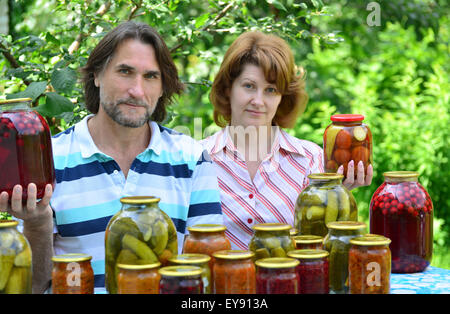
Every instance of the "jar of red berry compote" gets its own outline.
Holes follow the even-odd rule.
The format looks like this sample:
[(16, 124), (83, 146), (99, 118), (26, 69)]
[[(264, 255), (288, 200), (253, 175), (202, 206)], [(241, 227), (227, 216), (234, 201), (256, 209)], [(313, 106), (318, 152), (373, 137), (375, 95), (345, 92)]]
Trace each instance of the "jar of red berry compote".
[(52, 151), (50, 130), (48, 125), (44, 118), (30, 107), (31, 99), (27, 98), (18, 99), (0, 100), (0, 191), (6, 191), (11, 198), (13, 187), (16, 185), (21, 185), (23, 189), (23, 193), (22, 197), (25, 201), (27, 197), (27, 188), (29, 183), (35, 183), (37, 187), (37, 199), (43, 198), (46, 184), (55, 184), (55, 172)]
[(410, 171), (394, 171), (384, 173), (385, 181), (375, 192), (371, 199), (370, 208), (370, 233), (382, 235), (392, 240), (390, 247), (392, 254), (392, 273), (406, 273), (421, 272), (431, 263), (433, 244), (433, 205), (430, 197), (426, 190), (418, 181), (419, 173)]

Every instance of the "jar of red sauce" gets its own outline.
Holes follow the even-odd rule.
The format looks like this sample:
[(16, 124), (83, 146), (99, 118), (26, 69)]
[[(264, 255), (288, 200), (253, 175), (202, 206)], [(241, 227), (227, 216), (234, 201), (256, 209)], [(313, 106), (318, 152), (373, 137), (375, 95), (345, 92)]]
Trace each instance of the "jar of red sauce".
[(298, 260), (291, 258), (280, 258), (273, 257), (269, 258), (260, 259), (255, 262), (256, 266), (256, 294), (299, 294), (299, 277), (296, 268), (299, 264)]
[(161, 264), (160, 262), (156, 262), (156, 263), (139, 265), (131, 264), (117, 264), (118, 271), (117, 280), (117, 290), (118, 294), (159, 294), (159, 284), (161, 276), (158, 271)]
[(329, 294), (329, 260), (328, 258), (329, 254), (326, 250), (314, 249), (315, 250), (307, 249), (300, 249), (289, 252), (288, 256), (296, 259), (300, 262), (296, 269), (299, 279), (299, 294)]
[(292, 238), (294, 239), (296, 249), (323, 249), (323, 243), (324, 237), (319, 236), (315, 235), (299, 235)]
[(216, 260), (214, 264), (213, 281), (214, 288), (212, 293), (219, 294), (252, 294), (256, 293), (256, 269), (253, 261), (254, 253), (250, 251), (236, 250), (224, 250), (212, 253)]
[(0, 100), (0, 191), (6, 191), (11, 198), (14, 185), (21, 185), (23, 189), (22, 197), (23, 201), (27, 199), (27, 188), (29, 183), (34, 183), (37, 187), (37, 198), (39, 199), (43, 197), (45, 193), (45, 185), (50, 184), (55, 185), (55, 174), (50, 131), (46, 120), (38, 113), (30, 108), (31, 98), (23, 98), (19, 99)]
[(94, 294), (94, 275), (91, 263), (92, 256), (80, 253), (70, 253), (68, 254), (56, 255), (52, 257), (53, 264), (52, 273), (52, 294)]
[(351, 246), (349, 252), (349, 292), (352, 294), (389, 294), (390, 290), (391, 256), (389, 245), (392, 241), (386, 237), (380, 236), (370, 235), (351, 239), (350, 242)]
[(212, 260), (210, 256), (205, 254), (191, 253), (182, 254), (176, 255), (169, 259), (170, 265), (184, 265), (197, 266), (202, 269), (202, 278), (204, 294), (210, 294), (212, 289), (211, 280), (211, 273), (209, 265), (209, 261)]
[(159, 289), (160, 294), (203, 294), (203, 285), (201, 277), (202, 269), (197, 266), (177, 265), (175, 266), (166, 266), (159, 269), (159, 272), (161, 276), (160, 282)]
[(367, 175), (367, 169), (368, 165), (373, 163), (372, 150), (372, 135), (369, 127), (363, 121), (365, 116), (358, 114), (337, 114), (330, 117), (332, 123), (325, 129), (323, 141), (324, 153), (324, 161), (325, 171), (335, 173), (340, 165), (344, 165), (344, 177), (346, 177), (348, 164), (350, 160), (354, 160), (355, 170), (355, 180), (357, 172), (356, 170), (359, 160), (363, 162), (365, 170), (365, 175)]
[(433, 247), (433, 206), (432, 201), (427, 191), (418, 181), (419, 173), (411, 171), (392, 171), (383, 173), (385, 180), (375, 192), (371, 199), (370, 208), (370, 232), (376, 234), (383, 235), (391, 240), (390, 249), (392, 253), (392, 273), (404, 273), (421, 272), (431, 263)]

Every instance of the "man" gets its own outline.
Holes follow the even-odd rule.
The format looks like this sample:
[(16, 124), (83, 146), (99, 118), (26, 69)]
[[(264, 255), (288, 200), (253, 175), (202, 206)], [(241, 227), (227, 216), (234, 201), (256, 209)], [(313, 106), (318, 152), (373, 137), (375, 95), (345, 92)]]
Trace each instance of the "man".
[(56, 185), (53, 192), (50, 184), (42, 200), (37, 201), (34, 183), (27, 187), (30, 196), (23, 208), (21, 201), (22, 187), (16, 186), (11, 199), (11, 206), (7, 207), (8, 197), (5, 191), (0, 196), (0, 210), (8, 212), (24, 221), (24, 233), (31, 243), (33, 258), (33, 292), (41, 293), (50, 286), (52, 254), (75, 253), (91, 254), (96, 288), (104, 287), (104, 232), (110, 219), (121, 208), (120, 197), (138, 195), (158, 196), (161, 200), (159, 205), (173, 220), (177, 228), (179, 253), (187, 226), (199, 223), (223, 223), (216, 175), (207, 155), (199, 144), (189, 137), (156, 124), (165, 118), (167, 104), (171, 102), (174, 94), (180, 94), (183, 89), (169, 51), (159, 34), (148, 25), (130, 21), (120, 25), (107, 34), (93, 50), (83, 71), (86, 105), (91, 114), (69, 129), (53, 137), (53, 150), (56, 173)]

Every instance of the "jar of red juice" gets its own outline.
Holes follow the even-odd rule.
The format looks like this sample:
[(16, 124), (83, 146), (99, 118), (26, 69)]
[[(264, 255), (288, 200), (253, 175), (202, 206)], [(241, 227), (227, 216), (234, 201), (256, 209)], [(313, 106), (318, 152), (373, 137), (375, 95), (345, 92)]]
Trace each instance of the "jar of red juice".
[(37, 198), (40, 199), (44, 196), (46, 184), (55, 184), (55, 174), (49, 126), (43, 117), (30, 108), (31, 98), (23, 98), (19, 99), (0, 100), (0, 191), (6, 191), (11, 198), (14, 185), (21, 185), (23, 189), (22, 199), (27, 200), (27, 188), (29, 183), (35, 183), (37, 187)]
[(296, 268), (299, 278), (300, 285), (299, 286), (299, 294), (329, 294), (329, 251), (318, 249), (298, 249), (288, 253), (289, 257), (297, 259), (300, 263)]
[(272, 257), (260, 259), (255, 262), (256, 266), (256, 294), (298, 294), (299, 290), (299, 278), (296, 269), (297, 265), (299, 265), (299, 261), (295, 259), (285, 257), (283, 258)]
[(390, 249), (392, 256), (392, 273), (410, 273), (423, 271), (431, 263), (433, 246), (433, 205), (430, 197), (426, 190), (418, 181), (419, 173), (411, 171), (392, 171), (383, 173), (385, 180), (375, 192), (371, 199), (370, 208), (370, 232), (374, 234), (379, 234), (391, 239)]

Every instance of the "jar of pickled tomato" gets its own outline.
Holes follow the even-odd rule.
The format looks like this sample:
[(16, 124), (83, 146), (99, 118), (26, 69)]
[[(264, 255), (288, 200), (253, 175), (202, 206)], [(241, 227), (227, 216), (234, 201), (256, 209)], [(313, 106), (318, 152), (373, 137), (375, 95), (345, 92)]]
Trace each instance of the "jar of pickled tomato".
[(52, 257), (53, 266), (52, 271), (52, 294), (94, 294), (94, 276), (93, 269), (91, 265), (91, 261), (92, 257), (90, 255), (79, 253), (70, 253), (68, 254), (56, 255)]
[(299, 264), (299, 261), (295, 259), (286, 257), (282, 258), (272, 257), (260, 259), (255, 262), (256, 266), (256, 294), (299, 294), (299, 277), (296, 268)]
[(203, 285), (201, 277), (203, 270), (197, 266), (177, 265), (175, 266), (166, 266), (159, 269), (159, 272), (161, 276), (160, 282), (159, 289), (160, 294), (203, 294)]
[(118, 271), (117, 280), (117, 290), (118, 294), (159, 294), (159, 284), (161, 276), (158, 271), (161, 264), (160, 262), (156, 262), (156, 263), (139, 265), (131, 264), (117, 264)]

